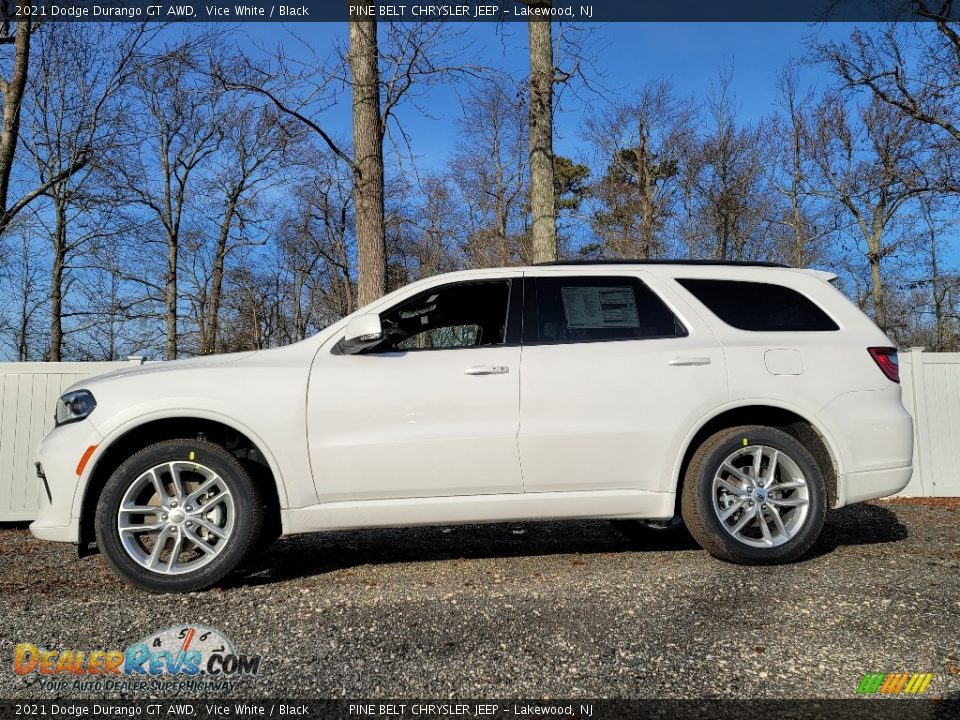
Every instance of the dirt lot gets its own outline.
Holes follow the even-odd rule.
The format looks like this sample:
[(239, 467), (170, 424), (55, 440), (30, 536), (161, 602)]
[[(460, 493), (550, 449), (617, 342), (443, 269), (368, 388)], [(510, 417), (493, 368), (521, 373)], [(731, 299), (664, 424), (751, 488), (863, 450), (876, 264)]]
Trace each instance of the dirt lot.
[(242, 652), (264, 656), (259, 674), (227, 693), (235, 696), (288, 697), (852, 697), (864, 672), (933, 672), (926, 696), (960, 697), (960, 502), (935, 503), (873, 503), (831, 512), (819, 544), (805, 561), (787, 567), (749, 568), (715, 562), (685, 538), (629, 543), (606, 522), (562, 522), (332, 533), (281, 540), (252, 567), (220, 589), (186, 596), (155, 596), (132, 589), (114, 576), (101, 556), (78, 560), (71, 547), (35, 541), (22, 525), (0, 527), (0, 698), (55, 697), (12, 672), (14, 645), (25, 642), (60, 649), (123, 648), (152, 632), (174, 624), (199, 623), (221, 629)]

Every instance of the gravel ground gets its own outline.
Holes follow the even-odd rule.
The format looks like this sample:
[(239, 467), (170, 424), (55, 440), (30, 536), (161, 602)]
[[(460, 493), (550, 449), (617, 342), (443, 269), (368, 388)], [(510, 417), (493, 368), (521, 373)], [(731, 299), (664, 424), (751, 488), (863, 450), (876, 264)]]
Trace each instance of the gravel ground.
[(36, 541), (23, 526), (0, 526), (0, 698), (55, 697), (12, 673), (13, 646), (24, 641), (59, 649), (122, 648), (152, 632), (176, 623), (200, 623), (221, 629), (242, 653), (263, 655), (260, 674), (226, 694), (263, 697), (666, 697), (850, 698), (864, 672), (934, 672), (926, 696), (960, 698), (960, 502), (934, 503), (871, 503), (831, 512), (820, 541), (806, 560), (786, 567), (748, 568), (715, 562), (685, 537), (630, 543), (605, 522), (583, 521), (326, 533), (282, 540), (227, 585), (206, 593), (161, 597), (133, 590), (114, 576), (101, 556), (78, 560), (71, 547)]

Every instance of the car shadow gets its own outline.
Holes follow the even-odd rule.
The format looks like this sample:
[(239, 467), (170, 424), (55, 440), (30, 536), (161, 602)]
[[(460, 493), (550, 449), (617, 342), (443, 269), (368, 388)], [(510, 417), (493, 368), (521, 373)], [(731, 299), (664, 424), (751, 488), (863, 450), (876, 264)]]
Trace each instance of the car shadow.
[(813, 559), (831, 553), (842, 546), (877, 545), (898, 542), (907, 539), (909, 535), (907, 527), (902, 523), (894, 511), (881, 504), (859, 504), (829, 511), (821, 535), (803, 559)]
[(613, 553), (628, 551), (700, 550), (685, 531), (653, 535), (649, 540), (638, 542), (625, 537), (606, 520), (579, 520), (377, 529), (327, 532), (283, 538), (250, 562), (222, 586), (260, 584), (300, 578), (359, 566), (415, 562)]
[[(599, 520), (576, 520), (494, 524), (335, 531), (284, 538), (252, 559), (220, 587), (231, 587), (267, 584), (328, 573), (360, 566), (417, 562), (633, 552), (703, 552), (684, 529), (675, 532), (649, 533), (633, 538), (624, 537), (610, 522)], [(804, 559), (811, 559), (828, 554), (842, 546), (891, 543), (907, 539), (907, 529), (890, 509), (876, 505), (859, 505), (830, 512), (820, 538)]]

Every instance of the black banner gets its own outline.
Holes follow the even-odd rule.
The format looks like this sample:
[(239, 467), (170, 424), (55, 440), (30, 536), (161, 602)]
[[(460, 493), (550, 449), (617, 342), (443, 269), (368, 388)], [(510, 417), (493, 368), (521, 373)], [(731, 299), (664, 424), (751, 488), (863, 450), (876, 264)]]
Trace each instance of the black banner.
[(195, 700), (159, 701), (89, 700), (29, 700), (0, 702), (0, 719), (46, 718), (88, 720), (108, 718), (175, 718), (179, 720), (248, 720), (254, 718), (298, 718), (332, 720), (358, 720), (364, 718), (393, 718), (397, 720), (510, 720), (538, 718), (585, 720), (627, 720), (631, 718), (670, 718), (752, 720), (808, 720), (812, 718), (829, 717), (833, 720), (912, 720), (957, 718), (960, 714), (960, 700), (928, 698), (862, 699), (845, 700), (571, 700), (308, 700)]
[(664, 2), (660, 0), (599, 0), (580, 2), (531, 0), (380, 0), (365, 2), (358, 0), (236, 0), (188, 0), (181, 2), (165, 0), (38, 0), (34, 2), (1, 0), (5, 16), (20, 18), (29, 16), (41, 21), (73, 22), (80, 21), (233, 22), (339, 22), (372, 17), (387, 21), (418, 22), (525, 22), (536, 19), (570, 22), (668, 22), (712, 21), (761, 22), (821, 22), (934, 19), (941, 16), (956, 20), (960, 12), (949, 0), (818, 0), (687, 0), (683, 2)]

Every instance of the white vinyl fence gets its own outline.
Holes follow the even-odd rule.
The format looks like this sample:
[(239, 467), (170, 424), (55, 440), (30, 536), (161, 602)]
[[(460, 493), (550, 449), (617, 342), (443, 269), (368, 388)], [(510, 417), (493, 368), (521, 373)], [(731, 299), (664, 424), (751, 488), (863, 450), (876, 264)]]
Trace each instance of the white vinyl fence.
[(142, 358), (130, 358), (121, 362), (0, 363), (0, 521), (17, 521), (30, 520), (35, 517), (40, 486), (36, 477), (34, 465), (36, 448), (44, 435), (53, 425), (53, 413), (56, 400), (68, 386), (90, 376), (109, 372), (143, 362)]
[(909, 496), (960, 497), (960, 353), (924, 353), (921, 348), (913, 348), (909, 351), (899, 353), (900, 368), (904, 404), (915, 420), (914, 473), (910, 483), (901, 494)]
[[(0, 363), (0, 521), (19, 521), (33, 519), (39, 488), (33, 465), (36, 448), (41, 438), (52, 427), (54, 403), (65, 388), (83, 378), (144, 362), (140, 358), (131, 358), (125, 362), (87, 363)], [(903, 494), (914, 496), (960, 496), (960, 353), (924, 353), (919, 347), (899, 354), (904, 403), (915, 419), (915, 470), (913, 478)]]

